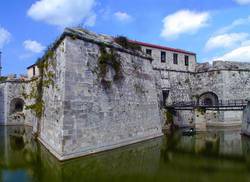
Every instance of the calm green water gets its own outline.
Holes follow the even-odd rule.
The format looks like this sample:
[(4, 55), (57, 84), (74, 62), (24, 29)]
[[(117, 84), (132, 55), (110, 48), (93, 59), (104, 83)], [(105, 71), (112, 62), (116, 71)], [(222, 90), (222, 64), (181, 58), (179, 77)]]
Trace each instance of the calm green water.
[(179, 131), (170, 136), (160, 138), (146, 142), (95, 155), (61, 163), (48, 153), (45, 148), (31, 139), (31, 129), (27, 127), (2, 127), (0, 130), (0, 181), (16, 181), (20, 182), (25, 181), (63, 181), (67, 182), (74, 181), (134, 181), (138, 182), (153, 181), (209, 181), (250, 181), (250, 139), (244, 137), (240, 135), (240, 131), (233, 130), (210, 132), (193, 136), (182, 136)]

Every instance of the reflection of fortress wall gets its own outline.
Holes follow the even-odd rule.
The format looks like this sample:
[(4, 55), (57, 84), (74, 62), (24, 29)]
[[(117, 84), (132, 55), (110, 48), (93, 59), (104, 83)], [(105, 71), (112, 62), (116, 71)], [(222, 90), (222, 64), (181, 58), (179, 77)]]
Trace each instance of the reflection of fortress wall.
[[(218, 130), (215, 128), (209, 128), (209, 131), (205, 133), (199, 133), (196, 135), (191, 137), (189, 136), (182, 136), (178, 145), (177, 146), (179, 150), (189, 152), (193, 152), (198, 154), (209, 153), (215, 155), (228, 156), (232, 155), (233, 156), (241, 156), (243, 153), (242, 149), (243, 145), (242, 142), (243, 140), (240, 134), (240, 129), (228, 129)], [(248, 146), (243, 146), (247, 149), (244, 150), (247, 150)]]
[(233, 155), (231, 154), (240, 155), (242, 154), (242, 145), (241, 140), (240, 129), (237, 133), (237, 131), (230, 131), (222, 133), (218, 133), (220, 134), (220, 153), (224, 154)]
[(160, 166), (161, 154), (162, 138), (158, 138), (153, 140), (142, 143), (137, 144), (123, 148), (110, 151), (104, 153), (96, 154), (93, 156), (86, 157), (68, 161), (61, 163), (57, 161), (54, 157), (50, 155), (44, 147), (41, 147), (41, 158), (43, 162), (43, 169), (49, 170), (44, 172), (46, 174), (50, 174), (53, 170), (53, 179), (56, 181), (78, 181), (80, 176), (84, 176), (84, 180), (89, 181), (104, 181), (112, 179), (116, 181), (120, 181), (115, 178), (121, 179), (121, 176), (133, 177), (139, 174), (145, 174), (148, 176), (154, 175), (158, 171)]
[(34, 160), (37, 151), (36, 150), (35, 142), (32, 142), (32, 128), (30, 127), (18, 126), (11, 126), (7, 127), (0, 127), (1, 139), (1, 146), (0, 151), (1, 155), (0, 156), (3, 156), (3, 159), (1, 159), (1, 165), (6, 168), (11, 169), (17, 169), (24, 166), (28, 167), (30, 161), (28, 161), (24, 162), (23, 158), (29, 159), (30, 160)]

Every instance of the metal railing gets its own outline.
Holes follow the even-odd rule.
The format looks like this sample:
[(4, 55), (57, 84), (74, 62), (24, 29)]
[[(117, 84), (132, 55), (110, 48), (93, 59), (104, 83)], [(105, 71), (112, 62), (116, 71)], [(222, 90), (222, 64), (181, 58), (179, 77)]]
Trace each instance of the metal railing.
[(247, 105), (247, 101), (243, 99), (238, 99), (240, 100), (218, 100), (218, 101), (214, 103), (198, 102), (193, 101), (189, 101), (173, 102), (172, 105), (167, 105), (167, 107), (201, 107), (210, 108), (227, 107), (243, 107)]

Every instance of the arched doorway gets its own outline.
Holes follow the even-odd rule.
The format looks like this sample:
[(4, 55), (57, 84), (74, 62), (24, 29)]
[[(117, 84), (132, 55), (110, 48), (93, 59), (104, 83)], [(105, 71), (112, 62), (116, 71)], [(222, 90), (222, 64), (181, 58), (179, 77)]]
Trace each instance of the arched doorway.
[(218, 105), (218, 97), (215, 93), (211, 92), (207, 92), (202, 94), (199, 96), (199, 97), (198, 101), (199, 105), (203, 105), (207, 106)]
[(19, 98), (14, 98), (10, 103), (10, 112), (11, 114), (19, 112), (22, 112), (24, 107), (24, 103), (23, 99)]

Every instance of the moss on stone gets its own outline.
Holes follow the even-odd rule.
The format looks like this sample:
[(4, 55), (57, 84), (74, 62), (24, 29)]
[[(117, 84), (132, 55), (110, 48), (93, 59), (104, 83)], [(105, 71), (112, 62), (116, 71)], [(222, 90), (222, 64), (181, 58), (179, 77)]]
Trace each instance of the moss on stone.
[(197, 107), (197, 111), (200, 113), (202, 114), (200, 115), (204, 115), (206, 113), (206, 109), (203, 107)]
[(100, 56), (98, 60), (99, 76), (101, 79), (101, 81), (106, 79), (105, 78), (105, 77), (108, 71), (108, 66), (110, 66), (114, 69), (115, 73), (114, 77), (112, 78), (116, 81), (121, 79), (122, 77), (123, 79), (122, 70), (122, 69), (120, 57), (115, 51), (114, 49), (109, 49), (109, 51), (108, 52), (104, 44), (99, 46), (100, 50)]
[(5, 82), (7, 79), (7, 77), (0, 77), (0, 83), (3, 82)]
[(134, 83), (134, 87), (137, 94), (145, 94), (145, 89), (144, 89), (142, 84), (140, 84), (136, 83), (135, 85)]
[(129, 41), (127, 38), (128, 37), (121, 36), (117, 36), (119, 37), (114, 38), (114, 41), (121, 46), (126, 49), (128, 49), (134, 51), (140, 51), (142, 50), (140, 45), (137, 44)]
[(165, 113), (165, 117), (166, 119), (165, 124), (173, 124), (174, 120), (173, 117), (174, 119), (173, 114), (174, 113), (170, 110), (167, 110)]
[(35, 115), (38, 119), (41, 119), (44, 111), (44, 103), (43, 96), (44, 88), (49, 88), (51, 85), (54, 89), (54, 78), (55, 74), (51, 71), (49, 71), (49, 67), (53, 65), (54, 52), (52, 50), (48, 49), (48, 50), (43, 58), (38, 60), (36, 63), (37, 66), (39, 70), (39, 75), (37, 79), (33, 80), (34, 82), (31, 89), (30, 93), (28, 94), (24, 92), (22, 93), (23, 97), (27, 99), (34, 100), (34, 103), (30, 105), (26, 105), (25, 109), (27, 110), (31, 110)]

